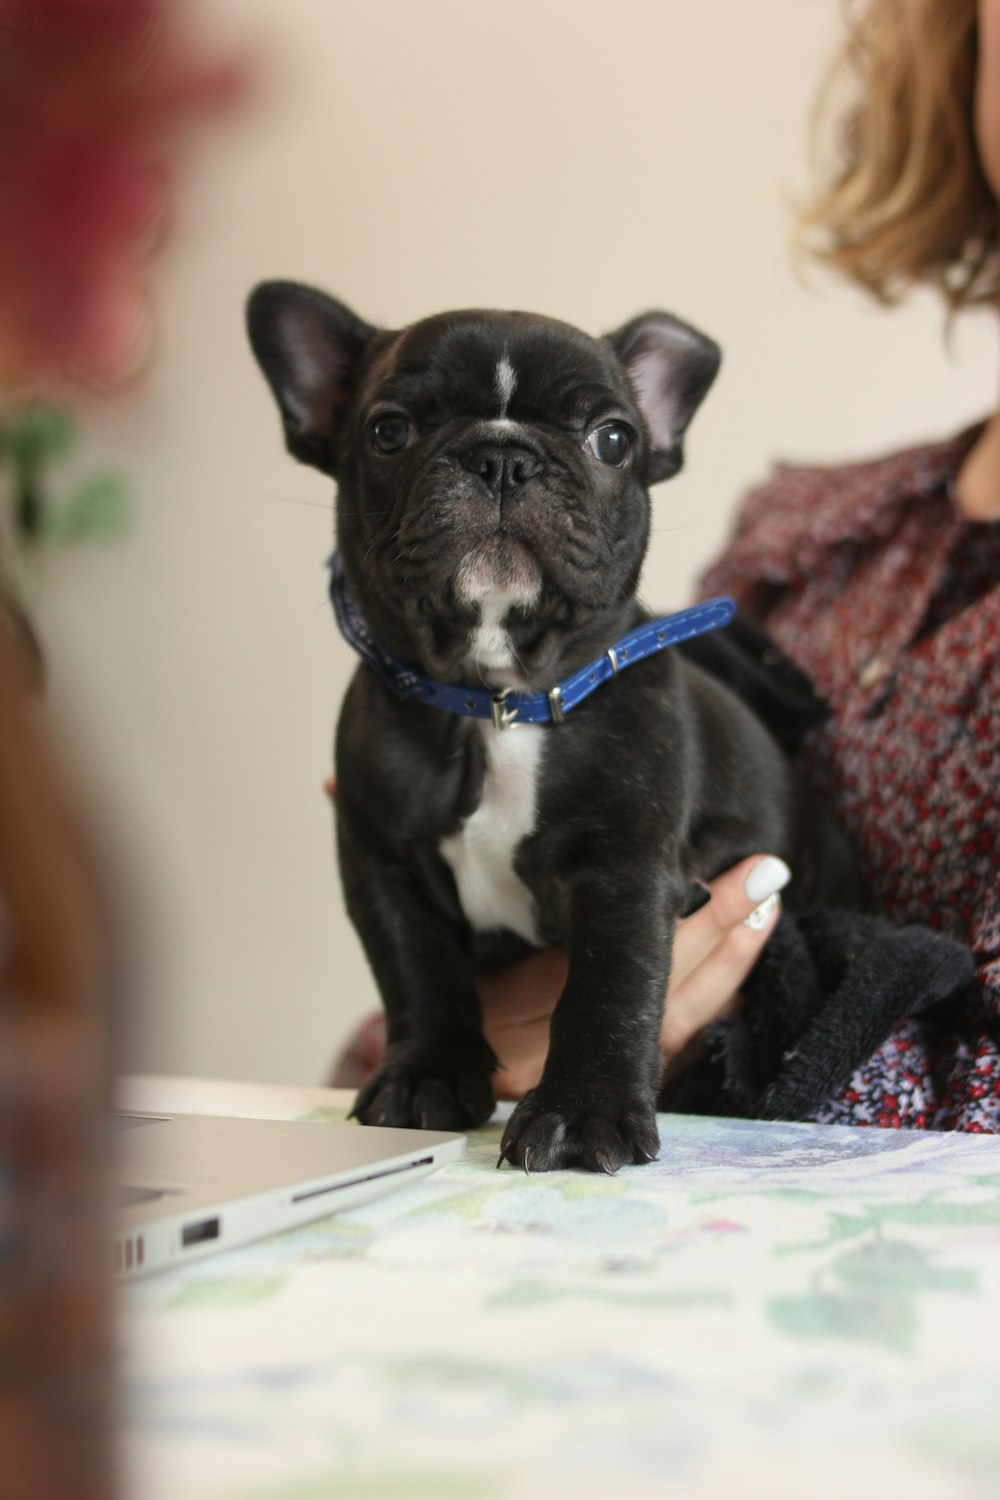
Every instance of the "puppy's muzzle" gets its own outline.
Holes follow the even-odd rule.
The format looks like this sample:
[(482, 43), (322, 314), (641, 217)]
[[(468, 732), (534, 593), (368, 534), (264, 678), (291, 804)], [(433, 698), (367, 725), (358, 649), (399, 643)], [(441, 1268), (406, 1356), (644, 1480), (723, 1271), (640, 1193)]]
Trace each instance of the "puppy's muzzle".
[(459, 456), (459, 461), (463, 469), (481, 479), (497, 505), (517, 499), (522, 495), (530, 480), (538, 476), (544, 468), (543, 462), (528, 449), (490, 444), (477, 444)]

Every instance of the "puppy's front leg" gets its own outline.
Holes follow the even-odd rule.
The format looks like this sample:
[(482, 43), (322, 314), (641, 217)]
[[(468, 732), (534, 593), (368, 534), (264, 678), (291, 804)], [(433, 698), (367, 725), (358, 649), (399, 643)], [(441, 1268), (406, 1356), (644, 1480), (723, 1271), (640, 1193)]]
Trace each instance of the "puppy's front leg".
[(654, 1109), (661, 1067), (658, 1045), (676, 916), (683, 888), (648, 873), (605, 869), (601, 875), (581, 878), (572, 895), (568, 980), (552, 1019), (549, 1053), (541, 1080), (516, 1107), (504, 1132), (500, 1156), (529, 1170), (550, 1170), (577, 1164), (610, 1173), (625, 1164), (652, 1161), (660, 1147)]
[(360, 936), (383, 1000), (387, 1023), (387, 1049), (381, 1066), (358, 1094), (352, 1113), (365, 1124), (466, 1131), (485, 1122), (493, 1111), (492, 1077), (497, 1061), (482, 1032), (480, 1009), (469, 960), (462, 947), (460, 929), (429, 897), (414, 871), (378, 843), (368, 828), (360, 838), (349, 816), (338, 810), (338, 840), (347, 908)]

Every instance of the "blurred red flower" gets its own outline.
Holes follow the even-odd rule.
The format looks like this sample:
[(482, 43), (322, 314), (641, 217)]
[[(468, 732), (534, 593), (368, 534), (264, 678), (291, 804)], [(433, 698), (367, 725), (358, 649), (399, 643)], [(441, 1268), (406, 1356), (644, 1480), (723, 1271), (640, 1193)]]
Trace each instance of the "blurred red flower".
[(0, 384), (40, 384), (78, 379), (114, 383), (134, 372), (144, 353), (149, 322), (147, 286), (149, 255), (164, 235), (171, 173), (187, 123), (232, 101), (245, 83), (240, 65), (207, 65), (197, 58), (183, 33), (177, 0), (0, 0)]

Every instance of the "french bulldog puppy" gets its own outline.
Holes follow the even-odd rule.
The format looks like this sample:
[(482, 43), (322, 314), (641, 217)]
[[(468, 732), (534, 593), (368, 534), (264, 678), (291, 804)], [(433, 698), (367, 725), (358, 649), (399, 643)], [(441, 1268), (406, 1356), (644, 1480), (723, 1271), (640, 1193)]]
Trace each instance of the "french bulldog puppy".
[[(801, 906), (849, 900), (854, 885), (846, 847), (766, 730), (737, 698), (671, 648), (622, 662), (621, 638), (649, 619), (635, 596), (650, 529), (649, 487), (680, 469), (685, 430), (718, 371), (719, 347), (669, 314), (648, 312), (601, 339), (549, 318), (516, 312), (461, 311), (430, 317), (398, 332), (376, 329), (318, 289), (272, 281), (255, 289), (247, 305), (251, 345), (279, 406), (289, 452), (337, 480), (337, 590), (367, 653), (343, 701), (336, 741), (338, 845), (345, 898), (385, 1003), (388, 1042), (383, 1064), (357, 1098), (354, 1114), (365, 1123), (466, 1130), (490, 1117), (496, 1059), (482, 1035), (475, 965), (542, 944), (569, 951), (568, 982), (555, 1010), (543, 1079), (513, 1110), (500, 1157), (537, 1171), (576, 1165), (607, 1172), (657, 1155), (658, 1041), (675, 929), (694, 888), (756, 850), (781, 855), (796, 874), (789, 898)], [(584, 670), (598, 686), (566, 713), (560, 695)], [(551, 707), (543, 722), (526, 722), (538, 701)], [(471, 717), (486, 687), (490, 717)]]

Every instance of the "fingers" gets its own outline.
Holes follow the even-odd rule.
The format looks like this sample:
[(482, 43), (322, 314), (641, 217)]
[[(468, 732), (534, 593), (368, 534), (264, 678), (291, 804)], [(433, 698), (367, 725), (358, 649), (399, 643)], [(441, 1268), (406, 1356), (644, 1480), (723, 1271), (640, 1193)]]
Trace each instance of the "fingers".
[(757, 855), (742, 861), (712, 881), (709, 887), (711, 898), (701, 909), (678, 924), (674, 948), (671, 990), (677, 988), (718, 946), (735, 928), (750, 918), (763, 903), (786, 886), (792, 874), (783, 861), (772, 856)]
[(674, 959), (661, 1036), (661, 1048), (668, 1059), (679, 1054), (696, 1033), (714, 1021), (734, 1011), (738, 1003), (738, 991), (756, 961), (782, 910), (778, 893), (790, 880), (790, 872), (783, 862), (767, 855), (747, 859), (711, 883), (711, 901), (698, 912), (678, 924), (674, 948)]
[[(755, 962), (781, 911), (777, 892), (787, 884), (791, 873), (782, 861), (770, 856), (754, 856), (741, 862), (711, 883), (709, 900), (703, 908), (677, 925), (670, 989), (660, 1044), (669, 1057), (677, 1054), (696, 1032), (733, 1008), (737, 992)], [(563, 953), (548, 949), (512, 964), (477, 975), (485, 1034), (501, 1064), (493, 1080), (498, 1098), (519, 1098), (539, 1081), (547, 1052), (551, 1016), (565, 982), (568, 961)]]

